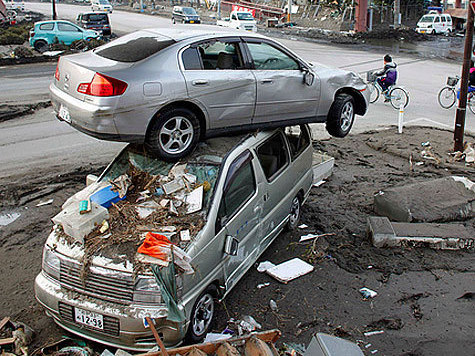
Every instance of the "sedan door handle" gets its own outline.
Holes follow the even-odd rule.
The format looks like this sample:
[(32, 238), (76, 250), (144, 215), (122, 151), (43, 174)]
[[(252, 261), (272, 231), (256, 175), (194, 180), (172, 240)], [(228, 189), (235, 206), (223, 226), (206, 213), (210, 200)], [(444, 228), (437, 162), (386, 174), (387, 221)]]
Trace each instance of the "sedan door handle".
[(261, 83), (264, 84), (268, 84), (273, 83), (273, 80), (271, 79), (265, 79), (261, 80)]
[(207, 80), (194, 80), (193, 82), (192, 80), (192, 85), (197, 86), (204, 85), (208, 85), (209, 83), (209, 81)]

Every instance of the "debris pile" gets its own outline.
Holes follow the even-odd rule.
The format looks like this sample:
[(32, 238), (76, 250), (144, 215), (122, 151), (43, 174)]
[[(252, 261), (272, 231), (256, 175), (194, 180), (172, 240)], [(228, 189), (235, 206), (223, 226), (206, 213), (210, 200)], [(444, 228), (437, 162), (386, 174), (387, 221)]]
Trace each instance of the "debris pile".
[(29, 353), (28, 345), (29, 346), (33, 340), (34, 332), (30, 327), (20, 322), (11, 321), (9, 317), (4, 317), (0, 322), (0, 351), (2, 355), (10, 353), (10, 355), (22, 355), (27, 356)]

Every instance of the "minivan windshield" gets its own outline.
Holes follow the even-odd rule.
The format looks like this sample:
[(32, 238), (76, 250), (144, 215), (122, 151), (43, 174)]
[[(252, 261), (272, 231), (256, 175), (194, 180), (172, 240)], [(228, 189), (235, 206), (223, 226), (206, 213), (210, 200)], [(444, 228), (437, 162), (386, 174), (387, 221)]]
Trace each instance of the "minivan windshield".
[(183, 9), (183, 13), (187, 15), (197, 15), (197, 13), (194, 8), (188, 7), (184, 7)]
[(430, 16), (426, 15), (427, 16), (423, 16), (420, 21), (421, 22), (433, 22), (435, 17), (434, 16)]
[(110, 5), (109, 1), (107, 0), (99, 0), (99, 3), (103, 5)]
[(238, 19), (242, 21), (250, 21), (254, 20), (254, 18), (251, 13), (248, 13), (244, 12), (242, 13), (237, 13)]
[(94, 51), (98, 56), (121, 62), (136, 62), (144, 59), (175, 43), (175, 41), (167, 37), (146, 31), (138, 31), (119, 38), (105, 45), (100, 47)]

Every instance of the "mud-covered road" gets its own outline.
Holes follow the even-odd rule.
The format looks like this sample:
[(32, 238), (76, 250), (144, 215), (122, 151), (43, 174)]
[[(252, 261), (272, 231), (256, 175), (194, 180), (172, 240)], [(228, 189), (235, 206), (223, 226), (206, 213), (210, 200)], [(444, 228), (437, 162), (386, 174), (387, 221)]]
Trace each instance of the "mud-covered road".
[[(378, 355), (466, 355), (468, 350), (475, 350), (473, 335), (475, 316), (473, 296), (475, 275), (473, 251), (438, 251), (427, 248), (376, 249), (370, 244), (365, 234), (366, 218), (372, 214), (373, 195), (385, 187), (456, 174), (475, 180), (475, 168), (448, 162), (453, 136), (447, 131), (416, 127), (407, 129), (403, 135), (397, 135), (396, 129), (353, 135), (343, 139), (331, 139), (314, 143), (315, 148), (328, 152), (336, 159), (334, 174), (325, 184), (312, 190), (301, 220), (308, 225), (307, 229), (282, 234), (260, 259), (278, 263), (297, 256), (315, 265), (315, 272), (284, 285), (251, 269), (220, 306), (214, 327), (216, 331), (224, 330), (228, 319), (251, 315), (267, 329), (278, 328), (284, 332), (281, 341), (308, 344), (313, 332), (327, 332), (358, 342), (367, 355), (376, 350)], [(28, 324), (38, 331), (33, 348), (68, 334), (54, 325), (34, 299), (33, 282), (41, 267), (42, 246), (52, 226), (50, 218), (57, 213), (67, 197), (84, 186), (86, 174), (100, 171), (105, 164), (72, 166), (59, 162), (53, 169), (40, 171), (32, 170), (18, 179), (0, 178), (0, 215), (5, 212), (17, 212), (22, 215), (8, 226), (0, 226), (1, 284), (0, 317), (8, 316)], [(421, 158), (421, 142), (430, 141), (435, 152), (443, 163), (436, 165)], [(311, 242), (298, 244), (299, 236), (310, 232), (335, 234), (321, 239), (313, 246)], [(358, 291), (363, 286), (379, 292), (373, 300), (363, 300)], [(426, 162), (410, 172), (408, 158), (412, 152), (415, 160)], [(382, 334), (366, 337), (362, 333), (371, 330), (385, 330)], [(475, 218), (464, 223), (475, 236)], [(277, 301), (278, 311), (270, 311), (269, 299)], [(36, 203), (53, 198), (53, 204), (37, 207)], [(257, 284), (270, 282), (268, 287), (257, 289)]]

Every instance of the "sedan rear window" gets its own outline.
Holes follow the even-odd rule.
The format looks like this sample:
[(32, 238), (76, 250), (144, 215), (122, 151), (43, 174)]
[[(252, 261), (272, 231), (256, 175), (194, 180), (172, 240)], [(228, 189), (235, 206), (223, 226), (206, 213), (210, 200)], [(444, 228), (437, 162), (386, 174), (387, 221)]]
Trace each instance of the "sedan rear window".
[(107, 14), (93, 13), (95, 14), (87, 14), (83, 16), (83, 20), (84, 19), (91, 22), (97, 22), (108, 23), (108, 18)]
[(175, 43), (175, 41), (169, 38), (148, 32), (144, 31), (140, 31), (124, 36), (101, 47), (95, 51), (96, 54), (102, 57), (121, 62), (136, 62), (144, 59)]

